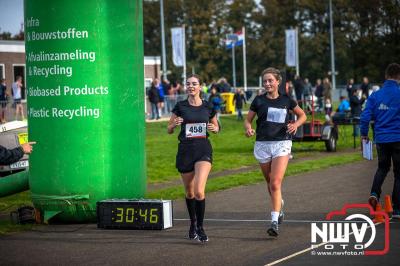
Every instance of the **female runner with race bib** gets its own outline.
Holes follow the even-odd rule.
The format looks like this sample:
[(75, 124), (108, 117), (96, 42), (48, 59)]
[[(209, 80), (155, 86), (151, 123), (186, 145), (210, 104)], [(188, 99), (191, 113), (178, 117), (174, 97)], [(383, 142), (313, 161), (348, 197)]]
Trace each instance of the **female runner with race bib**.
[(208, 176), (211, 169), (212, 159), (212, 147), (208, 139), (208, 130), (216, 134), (219, 130), (218, 123), (214, 112), (208, 103), (200, 98), (200, 94), (202, 81), (198, 75), (192, 74), (187, 79), (186, 85), (188, 96), (187, 100), (181, 101), (177, 103), (172, 111), (172, 115), (168, 124), (168, 133), (172, 134), (176, 126), (182, 126), (178, 138), (180, 141), (176, 158), (176, 166), (181, 175), (185, 189), (186, 195), (186, 202), (187, 208), (191, 222), (189, 232), (189, 239), (196, 239), (201, 242), (207, 242), (208, 238), (203, 228), (203, 224), (205, 209), (205, 188)]
[[(256, 134), (256, 141), (254, 147), (254, 154), (259, 163), (267, 184), (272, 203), (271, 221), (271, 225), (267, 232), (270, 236), (278, 237), (278, 226), (283, 220), (283, 201), (281, 193), (281, 185), (288, 164), (292, 143), (292, 137), (296, 132), (298, 127), (302, 125), (306, 120), (306, 116), (303, 110), (298, 106), (296, 101), (285, 95), (280, 95), (278, 89), (279, 85), (282, 81), (280, 71), (274, 68), (267, 68), (262, 73), (263, 83), (266, 93), (255, 97), (252, 103), (244, 124), (247, 138)], [(293, 122), (289, 122), (289, 112), (292, 111), (297, 117), (297, 121)], [(252, 122), (257, 114), (257, 126), (256, 133), (252, 127)]]

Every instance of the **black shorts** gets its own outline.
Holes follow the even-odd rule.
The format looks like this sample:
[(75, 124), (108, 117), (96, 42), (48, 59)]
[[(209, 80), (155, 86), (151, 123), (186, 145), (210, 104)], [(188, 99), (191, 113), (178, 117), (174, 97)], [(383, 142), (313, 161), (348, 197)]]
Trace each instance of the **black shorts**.
[(14, 99), (14, 104), (21, 104), (21, 99)]
[(206, 161), (212, 163), (212, 147), (208, 139), (201, 139), (197, 140), (179, 143), (178, 150), (176, 157), (176, 167), (180, 173), (186, 173), (194, 171), (194, 167), (196, 162), (202, 161)]

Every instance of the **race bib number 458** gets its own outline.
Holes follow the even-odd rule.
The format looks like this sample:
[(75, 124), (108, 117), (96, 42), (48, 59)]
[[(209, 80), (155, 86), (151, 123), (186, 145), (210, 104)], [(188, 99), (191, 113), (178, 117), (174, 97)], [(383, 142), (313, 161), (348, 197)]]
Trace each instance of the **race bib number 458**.
[(186, 131), (186, 138), (206, 138), (207, 126), (207, 124), (205, 123), (188, 123), (190, 124), (186, 124), (185, 133)]

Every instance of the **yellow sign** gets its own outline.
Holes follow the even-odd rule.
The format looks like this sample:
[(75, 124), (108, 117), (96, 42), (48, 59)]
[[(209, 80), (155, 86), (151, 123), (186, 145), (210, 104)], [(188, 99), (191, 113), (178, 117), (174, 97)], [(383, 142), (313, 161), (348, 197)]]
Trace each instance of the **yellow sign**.
[(19, 133), (18, 135), (18, 139), (20, 144), (23, 144), (28, 142), (28, 133)]

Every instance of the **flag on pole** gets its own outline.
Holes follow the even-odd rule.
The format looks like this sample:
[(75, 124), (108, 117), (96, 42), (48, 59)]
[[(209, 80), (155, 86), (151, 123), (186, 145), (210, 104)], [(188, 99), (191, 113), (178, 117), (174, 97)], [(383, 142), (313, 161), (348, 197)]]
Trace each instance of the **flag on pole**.
[(296, 66), (297, 41), (297, 37), (296, 34), (297, 34), (296, 30), (292, 29), (291, 30), (287, 30), (285, 31), (286, 35), (286, 65), (289, 66)]
[(185, 51), (184, 40), (184, 32), (183, 27), (177, 27), (175, 28), (171, 28), (172, 44), (172, 56), (173, 62), (175, 66), (183, 66), (184, 64), (184, 55)]
[(230, 34), (227, 34), (227, 37), (225, 41), (226, 49), (232, 49), (234, 43), (234, 46), (239, 46), (243, 45), (244, 39), (244, 33), (241, 31), (238, 32)]

